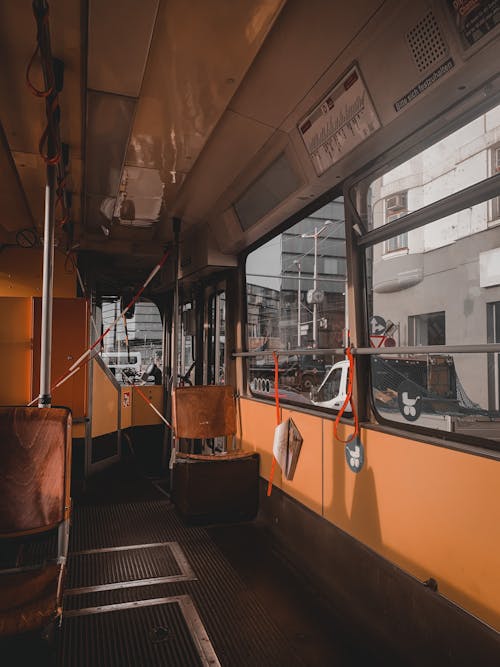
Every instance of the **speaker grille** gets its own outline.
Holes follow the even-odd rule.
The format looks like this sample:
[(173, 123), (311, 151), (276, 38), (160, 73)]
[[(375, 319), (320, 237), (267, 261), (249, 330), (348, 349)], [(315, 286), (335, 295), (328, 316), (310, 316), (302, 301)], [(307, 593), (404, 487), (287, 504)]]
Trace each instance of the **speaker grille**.
[(448, 52), (448, 47), (444, 39), (439, 26), (432, 12), (428, 12), (406, 35), (407, 41), (413, 58), (420, 72), (424, 72), (443, 58)]

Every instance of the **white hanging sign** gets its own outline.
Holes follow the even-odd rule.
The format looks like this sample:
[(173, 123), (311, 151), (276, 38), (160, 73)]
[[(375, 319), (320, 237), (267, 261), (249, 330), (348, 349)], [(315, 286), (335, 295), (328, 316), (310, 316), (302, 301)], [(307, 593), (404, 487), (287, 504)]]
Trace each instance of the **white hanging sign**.
[(299, 123), (298, 128), (315, 169), (318, 176), (322, 174), (334, 164), (351, 151), (381, 126), (368, 93), (357, 67), (353, 66), (343, 78), (321, 101), (310, 114)]

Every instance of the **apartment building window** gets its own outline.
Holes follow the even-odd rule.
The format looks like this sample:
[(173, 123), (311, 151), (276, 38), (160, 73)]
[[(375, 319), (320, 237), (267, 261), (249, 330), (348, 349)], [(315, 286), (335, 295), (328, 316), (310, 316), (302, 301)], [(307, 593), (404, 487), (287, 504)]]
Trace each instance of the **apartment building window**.
[(411, 346), (426, 345), (445, 345), (445, 311), (410, 316), (408, 316), (408, 344)]
[[(386, 224), (390, 223), (402, 217), (408, 213), (407, 191), (403, 191), (391, 195), (385, 199), (385, 220)], [(385, 242), (384, 247), (384, 253), (390, 253), (398, 251), (398, 250), (407, 249), (408, 245), (408, 233), (404, 233), (393, 237)]]
[[(491, 148), (492, 174), (493, 175), (500, 173), (500, 143)], [(492, 221), (500, 219), (500, 196), (496, 196), (492, 201), (491, 219)]]

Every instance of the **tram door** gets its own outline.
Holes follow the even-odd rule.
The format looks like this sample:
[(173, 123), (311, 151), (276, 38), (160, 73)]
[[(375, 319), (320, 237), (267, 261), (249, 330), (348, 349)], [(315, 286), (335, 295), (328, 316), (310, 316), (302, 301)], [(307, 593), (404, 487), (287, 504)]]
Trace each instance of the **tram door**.
[[(500, 411), (500, 353), (488, 353), (488, 402), (490, 410)], [(500, 343), (500, 301), (487, 304), (487, 343)]]
[(226, 324), (226, 290), (225, 281), (214, 287), (208, 288), (206, 294), (207, 298), (206, 302), (207, 306), (206, 311), (206, 324), (205, 357), (206, 361), (205, 370), (205, 380), (206, 384), (225, 384), (226, 354), (226, 334), (225, 330)]

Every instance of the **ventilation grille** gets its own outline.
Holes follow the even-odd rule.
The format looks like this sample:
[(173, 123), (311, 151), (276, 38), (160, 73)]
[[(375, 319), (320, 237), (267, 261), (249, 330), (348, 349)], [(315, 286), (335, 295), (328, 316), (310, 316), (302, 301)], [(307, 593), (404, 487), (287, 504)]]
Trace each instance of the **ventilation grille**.
[(276, 207), (300, 187), (301, 182), (285, 155), (281, 154), (257, 179), (234, 205), (235, 210), (243, 230), (248, 230), (269, 212)]
[(438, 24), (432, 12), (429, 12), (408, 32), (406, 36), (412, 56), (420, 72), (424, 72), (443, 58), (448, 52), (448, 47), (443, 37)]

